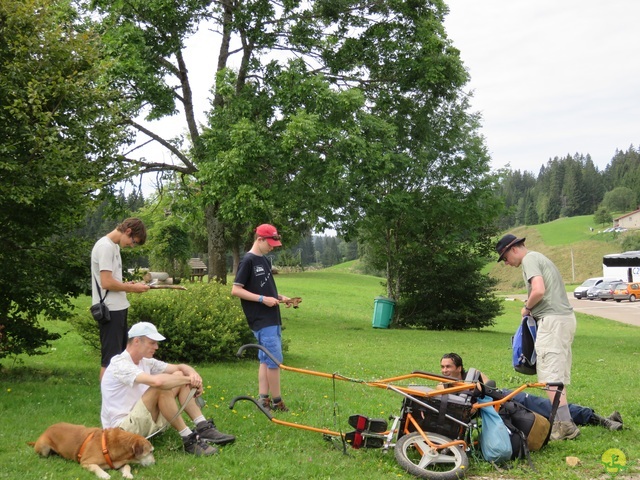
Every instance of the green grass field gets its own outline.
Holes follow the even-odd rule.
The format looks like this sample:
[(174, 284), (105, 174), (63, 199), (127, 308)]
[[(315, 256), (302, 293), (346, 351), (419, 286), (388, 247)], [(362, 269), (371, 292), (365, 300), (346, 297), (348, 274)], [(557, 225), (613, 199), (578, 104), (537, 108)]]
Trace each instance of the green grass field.
[[(284, 335), (290, 346), (283, 363), (288, 366), (342, 375), (367, 381), (423, 370), (438, 372), (439, 360), (444, 353), (455, 351), (463, 356), (466, 366), (480, 368), (501, 386), (515, 386), (534, 379), (516, 374), (511, 367), (510, 339), (518, 323), (519, 303), (505, 301), (505, 314), (490, 328), (467, 332), (440, 332), (372, 328), (374, 297), (385, 293), (378, 278), (350, 273), (349, 264), (340, 268), (276, 276), (281, 294), (304, 297), (300, 309), (283, 309)], [(157, 465), (133, 468), (136, 479), (356, 479), (414, 479), (397, 465), (392, 451), (343, 449), (339, 443), (325, 440), (322, 434), (271, 423), (248, 402), (238, 402), (233, 410), (227, 408), (232, 397), (239, 395), (257, 396), (257, 364), (250, 351), (245, 359), (232, 362), (196, 365), (206, 383), (207, 415), (213, 416), (220, 430), (238, 435), (235, 445), (224, 447), (217, 457), (196, 459), (183, 453), (178, 433), (170, 431), (155, 439)], [(618, 448), (627, 455), (629, 471), (616, 478), (637, 478), (640, 441), (635, 427), (640, 419), (636, 377), (640, 364), (640, 328), (584, 315), (578, 315), (579, 326), (574, 345), (573, 383), (568, 390), (570, 401), (589, 406), (605, 416), (617, 408), (630, 428), (616, 433), (593, 426), (585, 427), (576, 441), (554, 442), (532, 456), (536, 471), (522, 462), (502, 475), (482, 460), (471, 460), (468, 478), (557, 479), (586, 479), (607, 478), (600, 460), (607, 449)], [(63, 334), (47, 355), (20, 359), (15, 363), (5, 360), (0, 375), (0, 479), (87, 479), (96, 478), (76, 464), (59, 458), (39, 459), (25, 442), (34, 441), (48, 425), (63, 421), (94, 426), (99, 425), (100, 397), (98, 381), (99, 353), (82, 344), (68, 323), (53, 322), (51, 328)], [(296, 372), (282, 371), (283, 395), (292, 412), (278, 415), (281, 420), (337, 431), (348, 431), (347, 417), (355, 412), (381, 418), (399, 413), (402, 400), (399, 394), (354, 382), (335, 381)], [(581, 465), (569, 468), (564, 459), (568, 456), (579, 457)]]

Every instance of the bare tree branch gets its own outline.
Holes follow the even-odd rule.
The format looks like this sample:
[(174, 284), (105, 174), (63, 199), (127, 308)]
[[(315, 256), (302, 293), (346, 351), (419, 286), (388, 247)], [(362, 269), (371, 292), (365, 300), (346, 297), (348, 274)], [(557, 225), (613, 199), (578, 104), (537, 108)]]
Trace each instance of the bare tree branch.
[[(153, 166), (165, 165), (170, 170), (179, 171), (185, 173), (192, 174), (198, 171), (197, 167), (189, 159), (184, 153), (165, 139), (143, 126), (131, 119), (127, 122), (139, 131), (147, 135), (174, 154), (184, 165), (183, 167), (173, 166), (169, 164), (162, 163), (148, 164)], [(148, 171), (157, 171), (157, 167), (153, 169)], [(147, 165), (146, 162), (140, 162), (144, 165)]]

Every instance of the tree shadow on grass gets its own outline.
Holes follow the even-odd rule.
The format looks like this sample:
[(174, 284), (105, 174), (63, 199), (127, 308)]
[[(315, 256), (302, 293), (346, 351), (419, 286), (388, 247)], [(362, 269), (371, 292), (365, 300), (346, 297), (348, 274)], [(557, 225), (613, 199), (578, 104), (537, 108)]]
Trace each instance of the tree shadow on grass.
[(56, 384), (78, 385), (89, 386), (94, 384), (98, 387), (98, 373), (96, 368), (87, 368), (47, 367), (17, 366), (12, 368), (6, 368), (0, 367), (0, 378), (4, 384), (10, 382), (14, 384), (19, 383)]

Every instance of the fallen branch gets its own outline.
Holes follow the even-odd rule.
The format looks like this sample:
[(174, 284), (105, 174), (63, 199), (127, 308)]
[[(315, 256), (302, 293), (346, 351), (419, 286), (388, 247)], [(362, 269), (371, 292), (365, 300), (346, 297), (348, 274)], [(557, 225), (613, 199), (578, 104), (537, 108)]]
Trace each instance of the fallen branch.
[(179, 285), (159, 285), (155, 284), (153, 285), (149, 285), (150, 289), (170, 289), (183, 290), (187, 290), (185, 286)]

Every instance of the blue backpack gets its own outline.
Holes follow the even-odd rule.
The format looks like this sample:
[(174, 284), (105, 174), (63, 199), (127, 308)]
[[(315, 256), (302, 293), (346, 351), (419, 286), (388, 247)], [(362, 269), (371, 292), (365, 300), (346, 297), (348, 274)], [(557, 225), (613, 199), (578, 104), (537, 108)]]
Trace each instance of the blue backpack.
[(512, 361), (514, 369), (518, 372), (523, 374), (530, 375), (536, 374), (536, 364), (537, 358), (535, 350), (535, 344), (537, 329), (537, 321), (531, 316), (524, 316), (521, 323), (512, 339), (512, 346), (513, 352)]
[[(510, 460), (513, 452), (511, 440), (509, 431), (502, 419), (494, 407), (490, 407), (480, 408), (481, 420), (481, 427), (479, 441), (482, 454), (486, 461), (496, 463), (503, 463)], [(478, 399), (478, 403), (487, 403), (493, 401), (491, 397), (485, 396)]]

